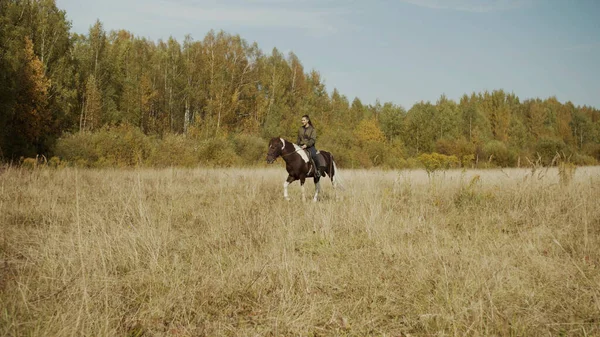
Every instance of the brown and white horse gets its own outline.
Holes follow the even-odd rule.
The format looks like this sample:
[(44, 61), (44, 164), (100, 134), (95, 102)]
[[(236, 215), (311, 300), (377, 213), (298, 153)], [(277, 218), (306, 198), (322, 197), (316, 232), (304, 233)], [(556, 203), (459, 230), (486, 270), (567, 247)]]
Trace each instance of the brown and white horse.
[[(298, 145), (281, 138), (274, 137), (270, 141), (267, 156), (267, 163), (272, 164), (279, 156), (285, 161), (288, 174), (287, 180), (283, 183), (284, 191), (284, 199), (290, 200), (288, 194), (288, 186), (296, 180), (300, 180), (302, 195), (302, 200), (306, 202), (305, 189), (304, 184), (307, 178), (314, 177), (315, 189), (315, 193), (313, 199), (314, 202), (318, 201), (318, 197), (320, 190), (320, 178), (315, 178), (315, 168), (309, 157), (309, 153)], [(327, 175), (329, 176), (335, 189), (339, 183), (336, 180), (337, 168), (332, 154), (325, 151), (319, 151), (318, 155), (322, 156), (323, 163), (325, 163), (325, 171), (320, 173), (322, 176)]]

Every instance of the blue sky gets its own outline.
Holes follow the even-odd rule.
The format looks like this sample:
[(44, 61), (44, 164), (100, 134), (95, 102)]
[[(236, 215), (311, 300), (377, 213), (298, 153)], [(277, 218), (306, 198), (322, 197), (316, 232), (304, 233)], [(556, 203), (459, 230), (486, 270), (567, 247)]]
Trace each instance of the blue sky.
[(194, 40), (202, 40), (210, 29), (220, 30), (239, 35), (248, 42), (257, 42), (264, 53), (269, 54), (274, 47), (285, 53), (292, 51), (298, 56), (307, 71), (314, 69), (320, 72), (330, 93), (335, 88), (351, 101), (357, 96), (365, 104), (392, 102), (408, 109), (421, 100), (434, 102), (443, 94), (456, 101), (465, 93), (499, 89), (514, 93), (522, 99), (555, 96), (562, 102), (571, 101), (576, 105), (590, 105), (600, 109), (600, 0), (374, 0), (370, 1), (344, 0), (113, 0), (57, 0), (57, 6), (66, 11), (74, 32), (86, 33), (97, 18), (103, 23), (106, 30), (125, 29), (136, 35), (156, 40), (172, 36), (180, 41), (189, 33)]

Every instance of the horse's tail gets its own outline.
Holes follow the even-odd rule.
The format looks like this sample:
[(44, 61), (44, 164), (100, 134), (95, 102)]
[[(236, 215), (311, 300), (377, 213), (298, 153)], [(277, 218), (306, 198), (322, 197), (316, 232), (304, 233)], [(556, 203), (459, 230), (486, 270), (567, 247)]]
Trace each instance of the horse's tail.
[(331, 174), (331, 178), (334, 188), (339, 188), (342, 190), (346, 189), (345, 188), (341, 181), (339, 173), (332, 154), (330, 154), (332, 168), (333, 169), (329, 171), (333, 174)]

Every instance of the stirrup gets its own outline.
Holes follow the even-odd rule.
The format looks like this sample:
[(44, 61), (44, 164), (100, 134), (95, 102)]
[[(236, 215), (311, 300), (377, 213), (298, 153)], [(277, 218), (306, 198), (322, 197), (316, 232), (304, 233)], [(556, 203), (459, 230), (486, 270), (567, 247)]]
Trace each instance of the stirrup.
[(319, 173), (319, 169), (315, 164), (313, 160), (312, 163), (312, 169), (314, 172), (314, 174), (313, 174), (315, 178), (320, 178), (321, 176), (320, 171)]

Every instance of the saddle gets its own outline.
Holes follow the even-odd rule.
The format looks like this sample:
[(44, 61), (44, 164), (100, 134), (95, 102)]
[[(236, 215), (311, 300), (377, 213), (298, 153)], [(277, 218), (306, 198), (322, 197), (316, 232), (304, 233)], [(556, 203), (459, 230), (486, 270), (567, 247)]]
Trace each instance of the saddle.
[[(306, 158), (308, 158), (308, 161), (305, 162), (310, 163), (312, 162), (314, 168), (314, 166), (318, 166), (318, 163), (320, 163), (324, 167), (326, 162), (324, 157), (318, 149), (316, 152), (316, 157), (315, 159), (319, 162), (314, 164), (310, 154), (311, 153), (307, 150), (305, 149), (303, 150), (306, 155)], [(326, 175), (324, 173), (326, 172), (321, 172), (322, 176)]]
[[(321, 154), (319, 150), (317, 150), (316, 153), (316, 158), (319, 162), (323, 164), (325, 163), (325, 159), (323, 155)], [(308, 161), (305, 162), (308, 162), (306, 163), (311, 162), (311, 155), (309, 151), (305, 149), (302, 151), (306, 154), (306, 158), (308, 158)]]

